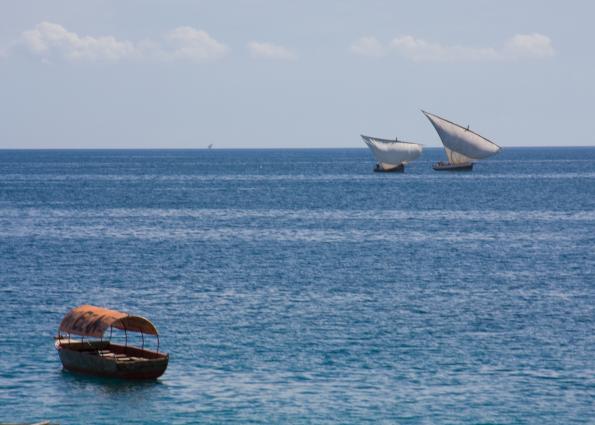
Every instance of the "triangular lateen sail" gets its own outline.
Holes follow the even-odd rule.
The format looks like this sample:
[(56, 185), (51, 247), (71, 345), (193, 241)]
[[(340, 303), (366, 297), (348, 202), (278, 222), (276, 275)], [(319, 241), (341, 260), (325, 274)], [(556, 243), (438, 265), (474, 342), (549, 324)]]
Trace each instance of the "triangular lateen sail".
[(372, 152), (375, 158), (379, 163), (396, 166), (407, 163), (419, 157), (422, 151), (422, 145), (416, 143), (394, 140), (382, 139), (361, 135), (362, 138)]
[(422, 111), (432, 124), (436, 130), (445, 148), (446, 153), (451, 164), (462, 164), (489, 157), (499, 152), (501, 148), (497, 145), (486, 138), (466, 128), (433, 114)]

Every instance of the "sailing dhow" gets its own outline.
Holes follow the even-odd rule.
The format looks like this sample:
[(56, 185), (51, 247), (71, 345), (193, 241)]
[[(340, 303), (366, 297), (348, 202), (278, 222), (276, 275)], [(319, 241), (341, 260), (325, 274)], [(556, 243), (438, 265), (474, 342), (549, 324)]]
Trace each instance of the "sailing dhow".
[(448, 158), (448, 164), (441, 161), (432, 165), (433, 169), (438, 171), (443, 170), (461, 171), (472, 170), (473, 165), (473, 161), (487, 158), (499, 152), (502, 148), (484, 137), (466, 128), (438, 116), (422, 110), (422, 111), (432, 124), (436, 130), (444, 146), (445, 151)]
[(378, 161), (374, 169), (375, 172), (403, 172), (405, 164), (419, 157), (422, 151), (422, 145), (420, 144), (398, 140), (397, 138), (393, 140), (377, 138), (361, 135), (363, 141), (367, 144), (375, 158)]

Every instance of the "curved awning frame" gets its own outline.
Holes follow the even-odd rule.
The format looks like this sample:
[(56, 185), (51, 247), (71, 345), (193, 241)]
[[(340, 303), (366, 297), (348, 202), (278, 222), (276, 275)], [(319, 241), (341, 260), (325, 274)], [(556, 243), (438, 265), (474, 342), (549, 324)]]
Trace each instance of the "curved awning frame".
[(93, 337), (102, 339), (108, 328), (110, 329), (110, 339), (111, 339), (113, 327), (124, 331), (126, 340), (125, 345), (127, 345), (127, 338), (128, 332), (136, 332), (141, 334), (142, 342), (142, 348), (144, 348), (144, 334), (149, 334), (157, 337), (157, 352), (159, 349), (159, 337), (158, 332), (154, 324), (144, 317), (130, 315), (127, 313), (90, 305), (82, 305), (71, 310), (65, 315), (59, 327), (58, 333), (59, 337), (62, 332), (68, 334), (69, 339), (71, 334), (77, 335), (83, 337)]

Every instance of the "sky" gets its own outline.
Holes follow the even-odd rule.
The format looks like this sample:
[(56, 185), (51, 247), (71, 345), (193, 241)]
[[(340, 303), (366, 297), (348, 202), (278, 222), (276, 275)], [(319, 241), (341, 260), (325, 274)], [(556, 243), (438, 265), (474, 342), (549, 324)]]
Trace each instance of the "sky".
[(519, 146), (594, 146), (595, 142), (590, 120), (595, 100), (595, 24), (595, 1), (475, 0), (428, 1), (272, 0), (100, 0), (0, 0), (0, 148), (204, 148), (211, 144), (216, 148), (364, 148), (360, 134), (419, 142), (430, 148), (441, 146), (437, 133), (419, 110), (424, 109), (470, 128), (505, 148)]

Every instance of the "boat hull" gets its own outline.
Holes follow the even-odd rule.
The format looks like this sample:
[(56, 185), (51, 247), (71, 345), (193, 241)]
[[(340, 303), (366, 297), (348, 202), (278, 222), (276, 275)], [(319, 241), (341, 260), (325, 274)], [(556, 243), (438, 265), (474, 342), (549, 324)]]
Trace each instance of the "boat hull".
[(390, 167), (383, 166), (377, 163), (374, 169), (374, 172), (398, 172), (403, 173), (404, 171), (404, 164), (400, 164), (396, 166)]
[[(134, 379), (145, 380), (156, 379), (164, 373), (168, 364), (168, 354), (158, 353), (133, 347), (124, 347), (111, 344), (98, 350), (86, 348), (81, 349), (80, 344), (71, 348), (68, 343), (57, 342), (56, 347), (65, 370), (91, 375), (124, 379)], [(122, 352), (118, 358), (113, 352)]]
[(473, 167), (473, 163), (469, 162), (467, 163), (457, 164), (445, 163), (443, 162), (433, 163), (432, 168), (436, 171), (472, 171)]

